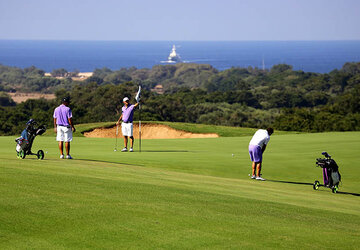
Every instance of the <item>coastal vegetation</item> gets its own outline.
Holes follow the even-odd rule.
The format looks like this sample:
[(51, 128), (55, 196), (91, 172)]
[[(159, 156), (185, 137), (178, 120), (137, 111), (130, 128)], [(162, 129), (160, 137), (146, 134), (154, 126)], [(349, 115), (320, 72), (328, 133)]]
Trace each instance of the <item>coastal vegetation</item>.
[[(52, 113), (63, 96), (70, 96), (72, 100), (71, 105), (76, 123), (82, 123), (115, 121), (120, 114), (123, 96), (133, 97), (139, 84), (143, 87), (142, 98), (142, 120), (196, 123), (231, 126), (252, 127), (262, 127), (271, 126), (279, 130), (316, 132), (329, 131), (347, 131), (360, 130), (360, 63), (347, 63), (340, 69), (324, 74), (293, 70), (292, 66), (284, 64), (276, 65), (268, 70), (253, 68), (235, 68), (219, 71), (209, 65), (180, 63), (173, 65), (157, 65), (150, 69), (125, 68), (114, 71), (108, 68), (96, 69), (90, 77), (83, 81), (75, 81), (71, 77), (57, 78), (46, 75), (43, 70), (32, 67), (23, 69), (0, 65), (0, 131), (0, 135), (19, 134), (27, 119), (32, 118), (51, 127)], [(26, 101), (16, 105), (6, 92), (33, 92), (54, 93), (57, 99), (51, 100), (40, 99)], [(154, 87), (161, 85), (164, 94), (154, 93)], [(53, 70), (54, 77), (62, 72), (68, 74), (65, 69)]]

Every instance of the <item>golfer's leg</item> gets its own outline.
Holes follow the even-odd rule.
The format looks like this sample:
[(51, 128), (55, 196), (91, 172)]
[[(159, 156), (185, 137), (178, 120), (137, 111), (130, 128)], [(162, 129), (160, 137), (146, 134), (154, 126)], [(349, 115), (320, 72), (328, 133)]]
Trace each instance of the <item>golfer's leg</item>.
[(65, 142), (65, 147), (67, 156), (68, 155), (70, 155), (70, 142)]
[(254, 162), (252, 162), (252, 176), (255, 176), (256, 167), (256, 163)]
[(256, 176), (258, 177), (261, 177), (261, 173), (262, 157), (262, 152), (260, 147), (256, 148), (258, 149), (256, 159), (257, 157), (257, 172)]
[(127, 148), (128, 140), (128, 136), (124, 136), (124, 148)]
[(59, 141), (59, 145), (58, 143), (59, 146), (60, 154), (63, 155), (63, 141)]
[(134, 138), (132, 135), (130, 138), (130, 143), (132, 149), (133, 147), (134, 142)]
[(255, 176), (256, 166), (256, 164), (254, 156), (253, 146), (251, 145), (249, 145), (249, 153), (250, 159), (252, 163), (252, 176)]
[(260, 177), (261, 171), (261, 162), (258, 162), (257, 165), (257, 172), (256, 176), (259, 177)]

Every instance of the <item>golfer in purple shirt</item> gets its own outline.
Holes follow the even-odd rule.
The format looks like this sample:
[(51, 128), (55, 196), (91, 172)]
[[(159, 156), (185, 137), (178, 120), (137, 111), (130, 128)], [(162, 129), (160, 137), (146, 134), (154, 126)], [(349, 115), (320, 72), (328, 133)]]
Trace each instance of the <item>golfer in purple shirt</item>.
[(139, 103), (133, 104), (135, 105), (130, 105), (129, 99), (130, 98), (127, 97), (123, 98), (124, 107), (123, 105), (122, 109), (122, 113), (118, 121), (117, 121), (116, 125), (119, 125), (121, 120), (122, 120), (121, 126), (123, 135), (124, 137), (124, 148), (120, 151), (125, 152), (127, 152), (128, 136), (131, 140), (130, 145), (130, 152), (133, 152), (133, 145), (134, 141), (133, 132), (133, 116), (135, 108), (137, 107)]
[(72, 140), (72, 132), (75, 132), (76, 130), (73, 124), (72, 119), (72, 114), (71, 110), (68, 106), (71, 100), (67, 97), (62, 99), (62, 104), (55, 109), (54, 112), (53, 119), (54, 117), (54, 130), (57, 135), (56, 139), (59, 143), (60, 157), (62, 159), (64, 158), (63, 149), (63, 142), (65, 142), (66, 154), (66, 159), (72, 159), (72, 158), (70, 154), (70, 143)]

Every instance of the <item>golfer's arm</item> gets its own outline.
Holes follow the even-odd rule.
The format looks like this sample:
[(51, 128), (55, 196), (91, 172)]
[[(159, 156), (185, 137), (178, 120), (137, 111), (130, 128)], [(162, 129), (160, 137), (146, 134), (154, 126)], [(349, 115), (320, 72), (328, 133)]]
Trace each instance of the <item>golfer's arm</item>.
[(134, 104), (135, 109), (139, 104), (140, 103), (135, 103), (137, 104)]
[(264, 152), (266, 148), (267, 145), (265, 143), (264, 146), (262, 148), (262, 152)]
[(75, 128), (72, 121), (72, 118), (68, 118), (69, 123), (72, 128), (73, 128), (73, 129), (75, 133)]
[(58, 128), (57, 127), (57, 123), (56, 125), (57, 118), (52, 119), (54, 120), (54, 129)]
[(121, 114), (120, 118), (119, 118), (117, 123), (121, 123), (120, 122), (122, 119), (123, 114)]

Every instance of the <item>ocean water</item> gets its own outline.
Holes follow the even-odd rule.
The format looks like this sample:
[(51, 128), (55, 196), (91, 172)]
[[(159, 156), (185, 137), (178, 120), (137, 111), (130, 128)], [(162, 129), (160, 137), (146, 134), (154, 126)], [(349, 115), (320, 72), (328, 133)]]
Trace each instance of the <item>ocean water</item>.
[(327, 73), (335, 69), (340, 69), (345, 62), (360, 62), (360, 41), (227, 41), (177, 41), (173, 42), (159, 41), (37, 41), (15, 40), (0, 40), (0, 64), (25, 68), (33, 65), (48, 72), (58, 68), (64, 68), (70, 71), (77, 69), (84, 73), (99, 68), (107, 67), (113, 70), (117, 70), (124, 67), (150, 68), (166, 60), (174, 43), (177, 47), (177, 51), (185, 62), (211, 65), (219, 70), (223, 70), (233, 67), (246, 67), (250, 66), (262, 68), (263, 60), (266, 69), (276, 64), (284, 63), (292, 65), (297, 70), (303, 70), (307, 72)]

